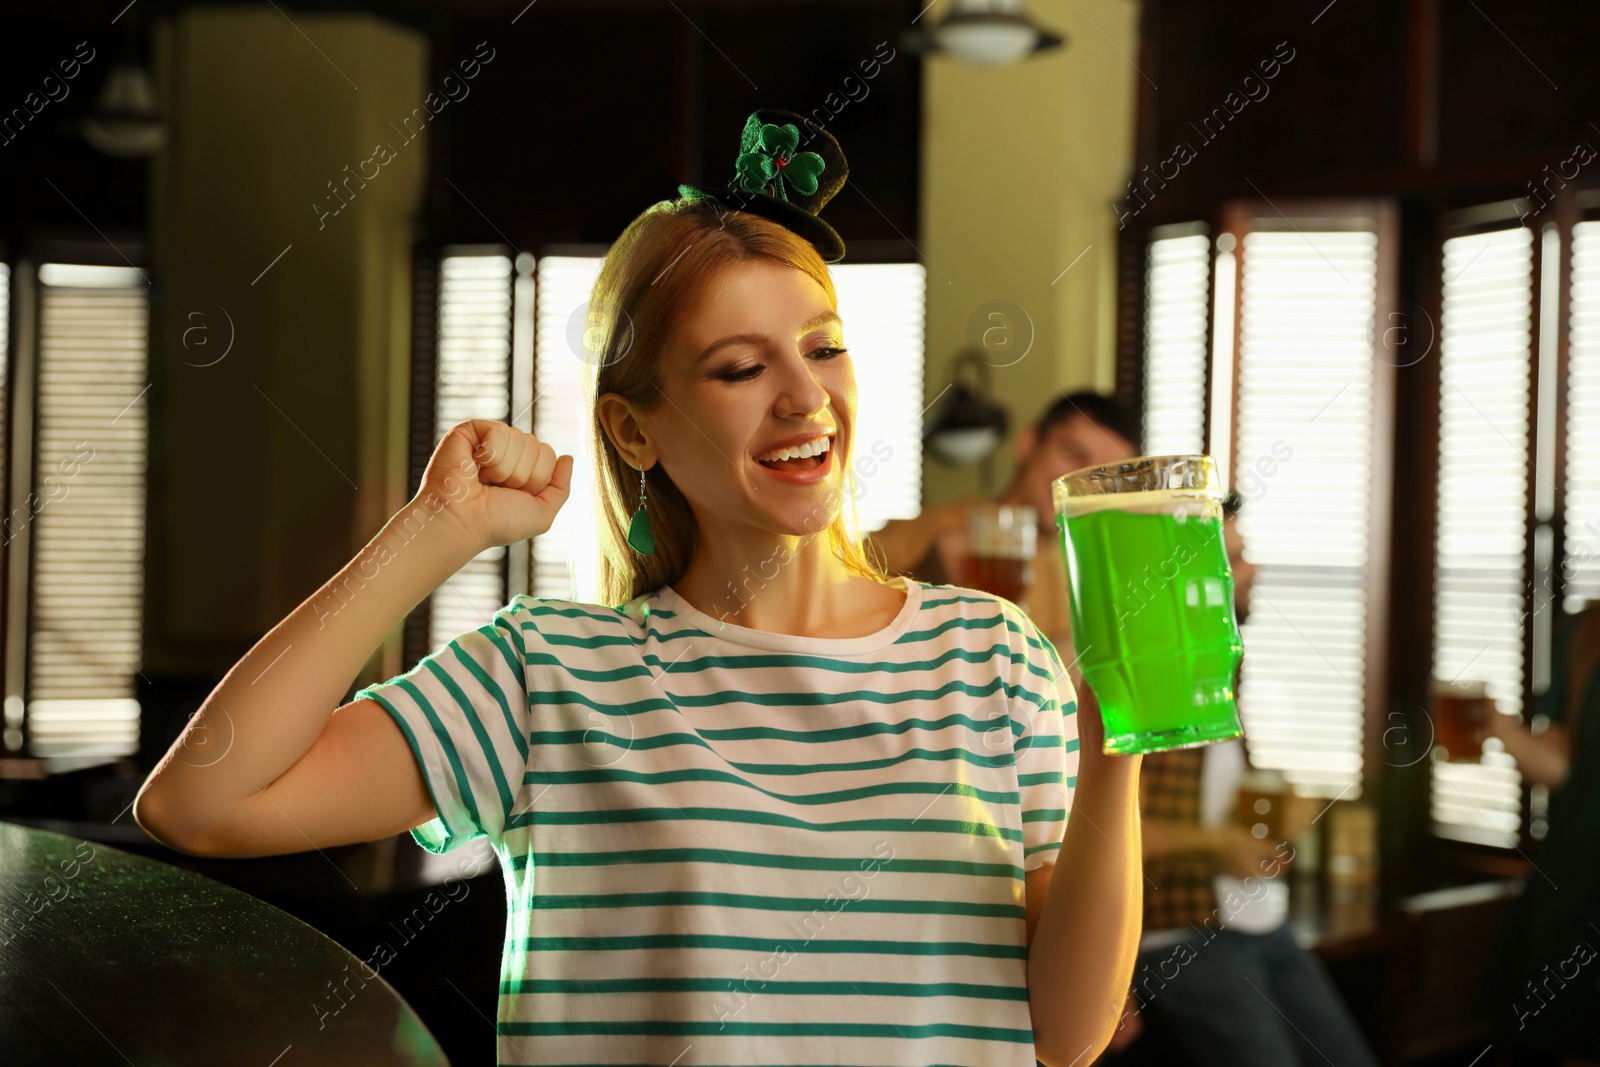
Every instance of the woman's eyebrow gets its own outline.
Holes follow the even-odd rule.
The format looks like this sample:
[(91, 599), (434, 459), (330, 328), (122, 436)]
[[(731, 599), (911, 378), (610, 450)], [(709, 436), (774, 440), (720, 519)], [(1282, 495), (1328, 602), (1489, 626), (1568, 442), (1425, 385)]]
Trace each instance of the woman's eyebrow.
[[(731, 335), (720, 339), (708, 346), (696, 359), (696, 365), (722, 348), (736, 344), (760, 344), (770, 340), (765, 334), (748, 334)], [(829, 310), (817, 314), (802, 323), (797, 332), (797, 338), (824, 325), (843, 325), (840, 317), (835, 311)]]

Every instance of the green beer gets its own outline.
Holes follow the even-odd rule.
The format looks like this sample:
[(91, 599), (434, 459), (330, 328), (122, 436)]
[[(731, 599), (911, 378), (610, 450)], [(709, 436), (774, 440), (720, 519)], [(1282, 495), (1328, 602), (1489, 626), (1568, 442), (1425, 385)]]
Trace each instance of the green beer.
[(1242, 736), (1233, 689), (1242, 647), (1235, 616), (1232, 578), (1222, 534), (1220, 492), (1210, 457), (1151, 457), (1070, 474), (1054, 483), (1069, 581), (1073, 640), (1083, 675), (1097, 697), (1105, 725), (1105, 752), (1126, 754), (1186, 747)]

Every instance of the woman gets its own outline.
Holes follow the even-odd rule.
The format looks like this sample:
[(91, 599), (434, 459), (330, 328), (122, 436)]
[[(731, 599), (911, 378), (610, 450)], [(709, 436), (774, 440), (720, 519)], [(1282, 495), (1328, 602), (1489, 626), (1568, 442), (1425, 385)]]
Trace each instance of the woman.
[[(1101, 724), (1085, 721), (1073, 752), (1073, 691), (1054, 650), (1014, 606), (983, 593), (889, 578), (871, 567), (843, 520), (856, 409), (855, 380), (823, 254), (843, 252), (806, 200), (774, 183), (735, 202), (699, 194), (653, 205), (610, 250), (590, 304), (603, 317), (595, 387), (606, 607), (522, 596), (403, 675), (330, 712), (373, 649), (412, 607), (479, 551), (545, 533), (567, 496), (573, 462), (533, 436), (484, 419), (457, 425), (437, 447), (416, 498), (343, 570), (267, 635), (226, 677), (148, 780), (134, 809), (141, 826), (182, 851), (229, 856), (266, 855), (382, 838), (406, 830), (434, 853), (486, 834), (501, 858), (511, 899), (499, 1006), (500, 1063), (719, 1064), (1087, 1064), (1110, 1037), (1132, 966), (1140, 906), (1135, 759), (1100, 755)], [(230, 755), (206, 767), (182, 757), (188, 738), (225, 714), (236, 736)], [(766, 131), (806, 120), (778, 111), (752, 115), (758, 149)], [(844, 165), (831, 136), (807, 124), (836, 177)], [(1070, 875), (1051, 885), (1057, 854)]]

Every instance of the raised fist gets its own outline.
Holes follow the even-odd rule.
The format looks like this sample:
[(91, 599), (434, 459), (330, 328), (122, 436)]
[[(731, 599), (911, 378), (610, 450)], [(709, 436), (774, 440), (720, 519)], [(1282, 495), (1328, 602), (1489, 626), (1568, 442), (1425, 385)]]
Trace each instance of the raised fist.
[(418, 495), (444, 501), (443, 514), (477, 552), (546, 533), (569, 495), (574, 457), (561, 454), (535, 436), (499, 421), (475, 419), (455, 425), (438, 444), (424, 473)]

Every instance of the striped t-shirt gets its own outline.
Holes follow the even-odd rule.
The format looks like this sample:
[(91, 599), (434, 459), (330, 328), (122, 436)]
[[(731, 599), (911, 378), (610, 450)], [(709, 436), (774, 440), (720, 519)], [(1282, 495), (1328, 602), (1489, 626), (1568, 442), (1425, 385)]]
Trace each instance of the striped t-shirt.
[(1035, 1067), (1027, 988), (1024, 872), (1053, 862), (1063, 836), (1078, 761), (1073, 690), (1056, 652), (1015, 604), (982, 592), (904, 580), (905, 606), (875, 634), (843, 639), (800, 637), (744, 628), (701, 613), (668, 586), (616, 608), (518, 595), (482, 628), (463, 634), (398, 678), (360, 690), (398, 720), (422, 769), (439, 817), (411, 831), (419, 845), (439, 854), (485, 834), (501, 860), (509, 901), (497, 1023), (500, 1064), (812, 1067)]

